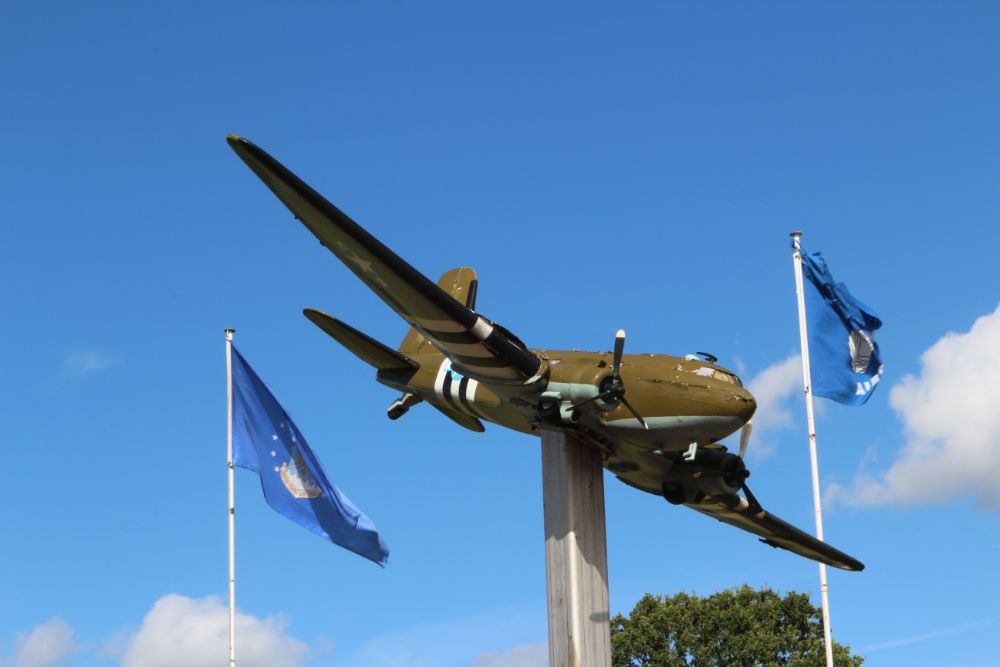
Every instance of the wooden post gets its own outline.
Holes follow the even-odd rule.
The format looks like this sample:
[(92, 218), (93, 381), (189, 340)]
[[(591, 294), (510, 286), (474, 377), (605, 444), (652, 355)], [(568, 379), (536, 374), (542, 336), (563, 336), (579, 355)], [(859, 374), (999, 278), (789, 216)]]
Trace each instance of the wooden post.
[(557, 429), (544, 429), (542, 433), (542, 463), (548, 611), (548, 627), (550, 667), (611, 667), (611, 657), (606, 534), (602, 455), (579, 442), (572, 434)]

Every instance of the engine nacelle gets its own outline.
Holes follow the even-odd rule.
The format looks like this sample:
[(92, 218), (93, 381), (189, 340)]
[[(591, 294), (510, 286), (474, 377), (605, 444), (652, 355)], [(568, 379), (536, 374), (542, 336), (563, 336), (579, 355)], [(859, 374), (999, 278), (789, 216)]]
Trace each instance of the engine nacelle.
[(693, 460), (677, 460), (661, 487), (661, 492), (665, 499), (672, 504), (697, 503), (707, 496), (720, 495), (736, 495), (750, 474), (742, 459), (738, 456), (720, 449), (698, 448)]

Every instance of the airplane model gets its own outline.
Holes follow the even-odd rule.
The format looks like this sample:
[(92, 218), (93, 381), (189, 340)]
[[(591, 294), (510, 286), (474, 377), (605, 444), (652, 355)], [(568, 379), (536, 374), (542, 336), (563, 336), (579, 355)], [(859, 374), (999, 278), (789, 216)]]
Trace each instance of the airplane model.
[[(448, 271), (434, 284), (263, 150), (242, 137), (230, 135), (227, 140), (233, 150), (319, 241), (411, 326), (401, 345), (395, 350), (319, 310), (307, 309), (303, 313), (322, 330), (376, 370), (376, 381), (403, 394), (388, 407), (389, 419), (398, 419), (417, 403), (426, 402), (463, 427), (481, 432), (485, 421), (536, 436), (545, 428), (565, 429), (603, 454), (603, 466), (624, 483), (760, 536), (762, 542), (841, 569), (861, 571), (864, 564), (764, 510), (745, 483), (749, 473), (743, 460), (757, 403), (734, 373), (716, 364), (717, 358), (705, 353), (683, 357), (624, 353), (625, 333), (618, 330), (612, 353), (529, 349), (513, 333), (476, 311), (477, 281), (475, 270), (464, 266)], [(718, 441), (741, 429), (739, 454), (731, 453)]]

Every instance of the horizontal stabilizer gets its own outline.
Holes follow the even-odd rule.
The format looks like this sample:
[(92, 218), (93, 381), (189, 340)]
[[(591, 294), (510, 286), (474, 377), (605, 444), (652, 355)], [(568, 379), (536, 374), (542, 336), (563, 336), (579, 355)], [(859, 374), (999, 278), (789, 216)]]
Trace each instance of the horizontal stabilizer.
[(864, 565), (859, 561), (764, 510), (755, 503), (751, 504), (745, 498), (738, 496), (715, 496), (697, 504), (689, 503), (687, 506), (721, 521), (759, 536), (764, 543), (777, 548), (782, 548), (805, 557), (843, 570), (860, 571), (864, 569)]
[(344, 323), (320, 311), (313, 309), (304, 309), (305, 316), (330, 336), (362, 360), (380, 370), (417, 370), (420, 365), (404, 355), (388, 347)]
[(478, 418), (442, 406), (434, 403), (429, 403), (434, 407), (458, 424), (470, 430), (477, 432), (484, 432), (485, 428)]

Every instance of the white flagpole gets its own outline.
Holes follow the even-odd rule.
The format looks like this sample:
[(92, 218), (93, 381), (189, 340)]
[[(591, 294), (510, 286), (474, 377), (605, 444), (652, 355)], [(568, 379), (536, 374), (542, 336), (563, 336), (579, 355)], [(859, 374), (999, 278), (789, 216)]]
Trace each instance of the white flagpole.
[(235, 667), (236, 663), (235, 654), (235, 506), (233, 452), (233, 401), (232, 378), (232, 340), (235, 329), (226, 329), (227, 395), (227, 463), (228, 485), (228, 539), (229, 599), (229, 667)]
[[(796, 231), (791, 233), (794, 251), (793, 255), (796, 285), (804, 388), (811, 464), (813, 497), (817, 539), (823, 542), (823, 534), (820, 487), (819, 482), (816, 440), (807, 330), (800, 243), (802, 232)], [(826, 567), (824, 563), (819, 563), (820, 586), (826, 662), (827, 667), (834, 667)]]

